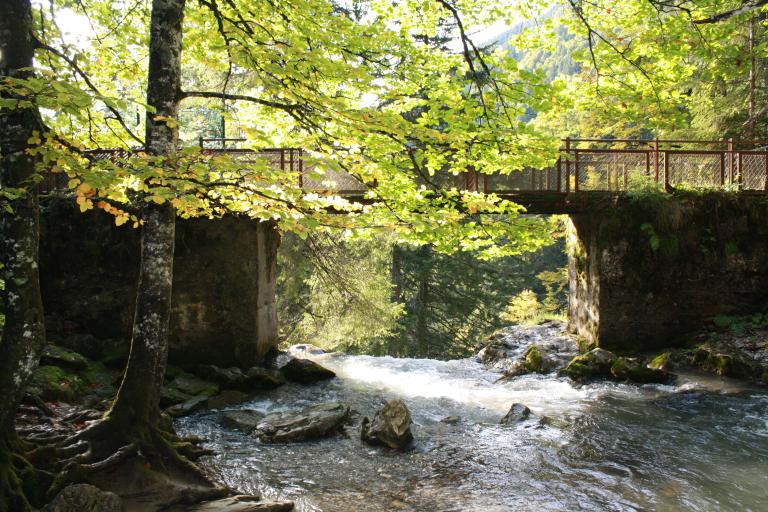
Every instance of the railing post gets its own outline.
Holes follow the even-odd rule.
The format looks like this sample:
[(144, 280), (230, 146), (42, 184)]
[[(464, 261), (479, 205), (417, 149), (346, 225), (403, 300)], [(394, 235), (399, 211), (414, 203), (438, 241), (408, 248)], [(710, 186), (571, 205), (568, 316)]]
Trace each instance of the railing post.
[(664, 188), (665, 192), (669, 192), (669, 174), (668, 155), (668, 151), (665, 150), (663, 151), (664, 161), (663, 169), (664, 173)]
[(303, 150), (299, 148), (299, 152), (298, 156), (299, 160), (298, 164), (299, 170), (299, 188), (303, 188)]
[(767, 152), (764, 156), (764, 191), (768, 193), (768, 154)]
[(733, 153), (733, 139), (729, 137), (727, 146), (728, 164), (728, 177), (729, 185), (733, 185), (734, 179)]
[(198, 140), (200, 149), (203, 149), (204, 145), (204, 140), (203, 136), (200, 136)]
[(565, 164), (565, 192), (568, 193), (570, 192), (570, 168), (571, 164), (570, 159), (570, 144), (571, 140), (569, 136), (567, 139), (566, 137), (565, 148), (566, 155)]
[(646, 176), (650, 176), (650, 151), (646, 149), (645, 155), (646, 161)]
[(557, 189), (556, 189), (558, 193), (562, 191), (562, 186), (561, 182), (562, 178), (562, 156), (560, 156), (557, 161), (556, 166), (556, 171)]
[(657, 136), (654, 141), (653, 147), (654, 159), (654, 175), (655, 183), (658, 184), (659, 180), (659, 140)]
[(280, 150), (280, 169), (281, 171), (285, 171), (285, 150), (286, 149), (282, 148)]
[(488, 190), (488, 174), (484, 173), (483, 174), (483, 193), (486, 194), (487, 194)]

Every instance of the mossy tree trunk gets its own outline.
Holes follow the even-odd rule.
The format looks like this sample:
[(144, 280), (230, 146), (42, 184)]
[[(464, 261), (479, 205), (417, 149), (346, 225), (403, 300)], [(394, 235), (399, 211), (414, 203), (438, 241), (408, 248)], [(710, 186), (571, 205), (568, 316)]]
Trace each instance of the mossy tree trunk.
[[(129, 360), (122, 383), (108, 417), (111, 422), (136, 433), (156, 430), (159, 416), (159, 400), (167, 359), (175, 232), (175, 212), (169, 203), (160, 204), (146, 203), (143, 212), (144, 225), (142, 229), (140, 270)], [(166, 158), (167, 165), (173, 165), (178, 141), (178, 130), (175, 123), (167, 123), (166, 119), (177, 120), (180, 95), (182, 28), (185, 0), (153, 0), (150, 26), (150, 53), (148, 75), (147, 104), (155, 108), (155, 112), (147, 114), (146, 143), (148, 153)]]
[[(43, 312), (38, 273), (39, 217), (38, 203), (34, 185), (35, 161), (26, 151), (29, 139), (39, 127), (39, 115), (34, 107), (0, 109), (0, 189), (16, 189), (20, 194), (18, 198), (0, 198), (4, 204), (0, 214), (0, 277), (4, 282), (5, 289), (0, 294), (0, 307), (6, 318), (0, 337), (0, 510), (24, 510), (30, 507), (24, 492), (24, 476), (20, 471), (20, 456), (15, 453), (14, 417), (28, 381), (39, 361), (40, 351), (45, 339)], [(30, 0), (0, 0), (0, 81), (7, 77), (24, 78), (30, 77), (35, 47), (31, 32), (32, 24)]]

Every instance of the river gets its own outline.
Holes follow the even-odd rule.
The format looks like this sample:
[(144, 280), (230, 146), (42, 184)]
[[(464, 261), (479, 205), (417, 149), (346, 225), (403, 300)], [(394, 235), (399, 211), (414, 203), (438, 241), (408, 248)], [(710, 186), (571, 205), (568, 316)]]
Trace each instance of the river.
[[(635, 510), (768, 510), (768, 392), (764, 389), (705, 389), (707, 383), (686, 380), (676, 386), (603, 383), (574, 387), (566, 378), (530, 374), (497, 384), (498, 375), (472, 359), (447, 361), (328, 354), (313, 358), (338, 373), (338, 378), (315, 386), (286, 385), (238, 407), (266, 412), (292, 410), (327, 401), (344, 401), (360, 414), (370, 416), (388, 398), (402, 398), (413, 413), (415, 442), (410, 452), (398, 453), (361, 444), (358, 429), (349, 429), (350, 436), (292, 445), (263, 445), (250, 435), (219, 426), (220, 411), (208, 411), (177, 420), (180, 433), (205, 436), (216, 453), (200, 462), (217, 479), (244, 492), (260, 494), (266, 498), (295, 500), (297, 511), (354, 512), (409, 511), (446, 512), (450, 511)], [(513, 402), (525, 403), (536, 416), (512, 427), (498, 424)], [(461, 421), (453, 425), (439, 421), (446, 416), (459, 416)]]

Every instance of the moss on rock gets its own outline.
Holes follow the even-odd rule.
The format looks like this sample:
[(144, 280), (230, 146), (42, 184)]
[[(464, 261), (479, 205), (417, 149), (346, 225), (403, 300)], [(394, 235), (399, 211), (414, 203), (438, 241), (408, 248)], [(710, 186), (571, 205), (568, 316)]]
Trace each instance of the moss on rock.
[(59, 400), (71, 402), (84, 395), (88, 388), (86, 380), (79, 376), (60, 367), (51, 365), (43, 365), (38, 367), (33, 376), (30, 388), (31, 392), (38, 395), (45, 400)]
[(544, 362), (543, 357), (539, 349), (536, 345), (531, 345), (526, 352), (524, 358), (524, 365), (525, 369), (529, 372), (536, 373), (544, 373)]
[(760, 372), (755, 365), (737, 354), (729, 353), (709, 344), (704, 344), (696, 351), (691, 359), (691, 364), (695, 367), (725, 377), (729, 377), (745, 379), (756, 377)]
[(611, 368), (611, 373), (614, 378), (636, 383), (660, 383), (669, 382), (672, 378), (671, 374), (661, 369), (648, 367), (638, 360), (633, 358), (618, 357)]
[(617, 358), (612, 352), (600, 348), (596, 348), (584, 354), (574, 357), (565, 369), (566, 376), (576, 381), (582, 382), (599, 377), (611, 377), (611, 369)]

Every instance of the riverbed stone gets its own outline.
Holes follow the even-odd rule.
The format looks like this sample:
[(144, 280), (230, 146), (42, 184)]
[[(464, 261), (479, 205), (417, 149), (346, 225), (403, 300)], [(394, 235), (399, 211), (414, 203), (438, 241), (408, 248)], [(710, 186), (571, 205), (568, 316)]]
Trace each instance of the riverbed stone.
[(235, 410), (233, 411), (227, 411), (223, 413), (220, 419), (221, 425), (225, 427), (249, 432), (253, 431), (264, 418), (265, 414), (254, 410)]
[(341, 432), (345, 423), (350, 419), (350, 407), (340, 402), (330, 402), (309, 407), (300, 411), (272, 413), (266, 416), (257, 426), (254, 433), (263, 443), (282, 443), (297, 442), (329, 437)]
[(168, 386), (189, 395), (203, 395), (212, 396), (219, 392), (219, 386), (216, 384), (196, 377), (188, 374), (182, 374), (175, 378)]
[(197, 374), (210, 381), (217, 383), (223, 389), (237, 389), (242, 388), (245, 384), (245, 376), (240, 368), (234, 367), (222, 368), (215, 365), (199, 365), (197, 368)]
[(611, 377), (611, 369), (617, 358), (612, 352), (600, 348), (596, 348), (584, 354), (574, 357), (565, 369), (567, 376), (576, 381), (582, 382), (593, 378), (602, 377)]
[(190, 414), (205, 407), (209, 398), (207, 395), (198, 395), (189, 400), (172, 406), (166, 409), (168, 414), (173, 417), (177, 417)]
[(337, 375), (332, 371), (324, 367), (313, 361), (307, 359), (293, 358), (284, 365), (280, 370), (287, 380), (303, 384), (309, 384), (333, 378)]
[(529, 418), (531, 412), (529, 408), (523, 404), (518, 403), (514, 403), (506, 414), (499, 423), (508, 425), (517, 423), (525, 420)]
[(695, 367), (725, 377), (747, 379), (755, 377), (760, 374), (759, 370), (753, 362), (742, 356), (733, 352), (728, 351), (712, 344), (703, 344), (696, 351), (691, 359), (691, 364)]
[(122, 501), (119, 496), (113, 493), (103, 491), (93, 485), (87, 484), (75, 484), (64, 488), (48, 505), (43, 508), (43, 512), (123, 512), (123, 507)]
[(640, 384), (649, 383), (665, 383), (672, 380), (672, 375), (665, 371), (660, 369), (648, 367), (639, 360), (635, 358), (618, 357), (611, 368), (611, 373), (614, 378)]
[(274, 389), (286, 383), (286, 378), (280, 371), (259, 366), (255, 366), (248, 369), (245, 373), (246, 382), (249, 389), (258, 390), (267, 390)]
[(58, 366), (50, 365), (41, 365), (34, 372), (28, 389), (30, 393), (39, 396), (44, 400), (51, 401), (58, 401), (73, 402), (84, 395), (87, 390), (87, 382), (80, 376), (65, 369)]
[(161, 407), (167, 407), (181, 403), (185, 402), (190, 399), (194, 398), (194, 396), (183, 392), (175, 388), (165, 386), (161, 391), (160, 404)]
[(414, 440), (411, 430), (412, 420), (410, 411), (401, 399), (388, 400), (385, 405), (376, 412), (372, 420), (366, 417), (362, 420), (361, 431), (361, 439), (368, 444), (384, 446), (394, 449), (403, 450)]
[[(193, 505), (187, 505), (182, 508), (184, 512), (288, 512), (295, 509), (293, 501), (260, 501), (259, 497), (239, 496), (235, 496)], [(178, 509), (172, 508), (171, 512), (181, 511), (182, 509)]]
[(220, 409), (239, 404), (248, 400), (249, 396), (247, 393), (237, 390), (225, 390), (218, 394), (209, 398), (206, 405), (211, 409)]

